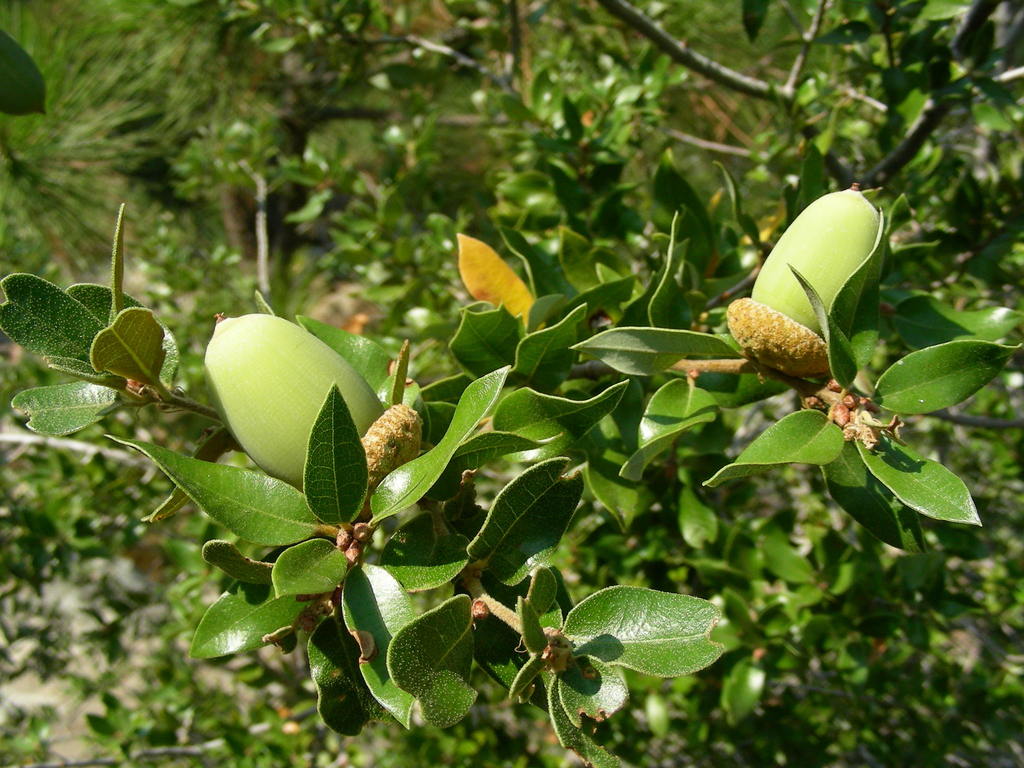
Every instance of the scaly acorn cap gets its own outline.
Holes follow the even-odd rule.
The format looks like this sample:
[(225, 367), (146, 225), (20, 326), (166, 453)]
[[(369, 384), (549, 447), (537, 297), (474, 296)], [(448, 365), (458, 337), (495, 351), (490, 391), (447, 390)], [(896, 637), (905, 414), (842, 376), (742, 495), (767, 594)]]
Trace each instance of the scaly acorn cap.
[(795, 377), (811, 377), (826, 374), (829, 369), (826, 344), (820, 336), (805, 326), (766, 305), (748, 298), (743, 298), (732, 302), (727, 309), (727, 322), (730, 333), (746, 352), (765, 365)]
[(362, 439), (368, 467), (368, 494), (373, 492), (377, 486), (390, 472), (415, 458), (419, 453), (422, 435), (422, 420), (417, 412), (404, 404), (398, 404), (390, 407), (371, 425)]

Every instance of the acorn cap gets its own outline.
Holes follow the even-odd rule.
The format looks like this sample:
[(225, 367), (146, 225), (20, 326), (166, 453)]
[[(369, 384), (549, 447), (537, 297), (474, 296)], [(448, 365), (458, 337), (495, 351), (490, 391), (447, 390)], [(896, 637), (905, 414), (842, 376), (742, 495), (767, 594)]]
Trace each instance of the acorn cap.
[(729, 331), (744, 350), (763, 364), (795, 377), (806, 377), (824, 375), (829, 371), (827, 348), (823, 339), (812, 330), (766, 305), (748, 298), (742, 298), (731, 303), (726, 311)]

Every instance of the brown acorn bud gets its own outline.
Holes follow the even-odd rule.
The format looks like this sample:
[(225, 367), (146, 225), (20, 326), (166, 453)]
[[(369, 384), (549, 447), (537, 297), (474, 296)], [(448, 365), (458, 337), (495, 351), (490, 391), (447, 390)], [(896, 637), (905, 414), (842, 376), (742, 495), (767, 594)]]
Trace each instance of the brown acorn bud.
[(827, 348), (823, 339), (811, 330), (772, 308), (748, 298), (743, 298), (731, 303), (727, 310), (727, 320), (730, 333), (747, 352), (765, 365), (796, 377), (820, 376), (828, 371)]
[(368, 467), (368, 487), (370, 493), (391, 471), (415, 458), (419, 453), (422, 430), (422, 421), (416, 411), (402, 403), (390, 407), (371, 425), (362, 439)]

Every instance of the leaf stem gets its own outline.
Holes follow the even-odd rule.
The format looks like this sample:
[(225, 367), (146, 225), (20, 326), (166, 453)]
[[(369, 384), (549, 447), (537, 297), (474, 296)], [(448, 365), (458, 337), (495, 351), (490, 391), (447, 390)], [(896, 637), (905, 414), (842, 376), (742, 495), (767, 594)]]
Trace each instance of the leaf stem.
[(157, 387), (157, 392), (159, 396), (158, 402), (182, 410), (188, 411), (221, 424), (221, 419), (217, 411), (210, 407), (193, 400), (186, 396), (173, 392), (161, 383)]

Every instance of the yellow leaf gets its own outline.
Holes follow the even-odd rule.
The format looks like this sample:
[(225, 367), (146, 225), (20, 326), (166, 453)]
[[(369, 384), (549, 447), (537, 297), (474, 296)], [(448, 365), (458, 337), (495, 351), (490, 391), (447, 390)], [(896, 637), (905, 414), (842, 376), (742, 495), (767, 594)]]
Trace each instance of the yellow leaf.
[(525, 316), (534, 300), (529, 288), (497, 253), (489, 246), (481, 241), (458, 233), (458, 265), (461, 278), (471, 296), (475, 299), (489, 302), (496, 305), (503, 305), (514, 316)]

